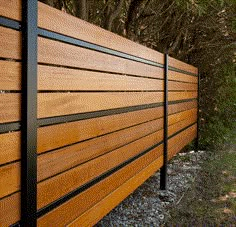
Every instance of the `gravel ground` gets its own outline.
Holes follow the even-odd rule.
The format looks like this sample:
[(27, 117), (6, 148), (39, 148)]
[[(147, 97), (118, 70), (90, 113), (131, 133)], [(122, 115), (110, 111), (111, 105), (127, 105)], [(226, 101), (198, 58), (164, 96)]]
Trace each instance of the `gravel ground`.
[(168, 165), (168, 190), (164, 191), (159, 190), (160, 175), (159, 171), (150, 178), (133, 193), (114, 209), (97, 224), (96, 227), (125, 226), (162, 226), (169, 217), (169, 209), (172, 207), (177, 206), (192, 183), (195, 179), (200, 168), (200, 165), (206, 156), (204, 151), (199, 151), (197, 152), (192, 151), (185, 153), (180, 153), (174, 157)]

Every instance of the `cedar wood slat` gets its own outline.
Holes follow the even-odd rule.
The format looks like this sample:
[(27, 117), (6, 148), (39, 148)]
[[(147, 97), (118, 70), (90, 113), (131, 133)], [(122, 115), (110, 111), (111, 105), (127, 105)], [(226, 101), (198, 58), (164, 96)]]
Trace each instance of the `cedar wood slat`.
[(21, 156), (20, 153), (21, 146), (20, 133), (18, 130), (17, 132), (13, 132), (0, 134), (0, 165), (9, 162), (20, 159)]
[(3, 27), (0, 26), (0, 34), (1, 48), (0, 57), (5, 58), (15, 59), (17, 60), (21, 59), (21, 35), (19, 31), (16, 31), (12, 29)]
[(21, 20), (21, 13), (22, 15), (21, 8), (21, 1), (25, 1), (23, 0), (0, 0), (0, 15), (5, 17), (13, 19), (18, 21)]
[[(151, 79), (147, 78), (135, 77), (123, 75), (89, 71), (72, 69), (60, 67), (47, 66), (43, 65), (38, 65), (38, 89), (42, 91), (45, 90), (67, 90), (65, 91), (74, 90), (78, 91), (85, 90), (122, 90), (126, 91), (133, 90), (163, 90), (163, 80)], [(0, 60), (0, 90), (21, 90), (21, 63), (17, 62), (6, 61)], [(190, 83), (183, 83), (176, 81), (168, 81), (169, 90), (197, 90), (196, 77), (191, 76), (172, 71), (169, 71), (169, 79), (183, 80), (185, 82), (192, 82)]]
[[(109, 116), (92, 119), (76, 122), (72, 122), (64, 124), (52, 125), (53, 126), (42, 127), (38, 129), (39, 136), (38, 137), (38, 153), (41, 153), (51, 149), (53, 149), (69, 144), (73, 143), (99, 135), (107, 133), (137, 124), (163, 116), (163, 107), (154, 108), (138, 111)], [(1, 143), (0, 146), (0, 164), (2, 164), (16, 160), (20, 158), (20, 132), (12, 132), (8, 133), (0, 134)], [(196, 101), (191, 101), (189, 102), (169, 105), (169, 114), (173, 114), (179, 111), (184, 111), (196, 107)], [(53, 138), (49, 141), (48, 139), (49, 134)], [(99, 131), (99, 134), (93, 134), (94, 131)], [(125, 121), (125, 119), (129, 119), (129, 121)], [(80, 137), (84, 135), (87, 137)], [(122, 125), (119, 124), (123, 121)], [(67, 132), (65, 136), (65, 131)], [(89, 137), (86, 135), (90, 135)]]
[(180, 81), (191, 83), (193, 83), (197, 84), (198, 82), (198, 78), (196, 76), (192, 76), (178, 72), (170, 70), (168, 70), (168, 78), (169, 80)]
[(163, 79), (163, 68), (159, 68), (154, 66), (141, 63), (110, 55), (92, 50), (52, 40), (40, 37), (38, 39), (38, 62), (40, 63), (51, 64), (74, 67), (112, 72), (135, 75), (147, 77), (159, 78)]
[[(110, 92), (105, 93), (77, 93), (79, 94), (71, 93), (40, 93), (38, 96), (38, 101), (39, 105), (38, 112), (38, 118), (49, 117), (79, 113), (116, 108), (147, 104), (155, 103), (163, 101), (163, 92), (124, 92), (115, 92), (117, 93)], [(197, 98), (197, 92), (169, 92), (168, 100), (171, 101), (179, 100)]]
[[(90, 93), (82, 92), (80, 93), (38, 93), (38, 117), (41, 118), (50, 117), (73, 114), (97, 111), (131, 106), (163, 102), (163, 92), (116, 92), (96, 93), (98, 92)], [(0, 96), (0, 123), (16, 121), (19, 121), (20, 117), (20, 94), (14, 93), (2, 93)], [(169, 92), (169, 101), (181, 100), (188, 99), (197, 98), (197, 91), (190, 91), (188, 92)]]

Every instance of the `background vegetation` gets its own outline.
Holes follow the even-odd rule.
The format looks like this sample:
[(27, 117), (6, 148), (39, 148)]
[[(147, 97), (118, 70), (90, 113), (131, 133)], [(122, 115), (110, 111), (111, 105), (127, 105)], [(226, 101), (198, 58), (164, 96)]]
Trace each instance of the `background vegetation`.
[(235, 59), (236, 53), (236, 0), (167, 0), (163, 1), (159, 0), (42, 0), (42, 2), (85, 20), (132, 40), (140, 43), (161, 52), (168, 50), (170, 55), (176, 58), (194, 65), (199, 68), (200, 74), (201, 89), (200, 110), (201, 121), (200, 142), (202, 149), (208, 149), (221, 144), (225, 141), (232, 130), (235, 126), (236, 112), (236, 79), (235, 75), (236, 63)]

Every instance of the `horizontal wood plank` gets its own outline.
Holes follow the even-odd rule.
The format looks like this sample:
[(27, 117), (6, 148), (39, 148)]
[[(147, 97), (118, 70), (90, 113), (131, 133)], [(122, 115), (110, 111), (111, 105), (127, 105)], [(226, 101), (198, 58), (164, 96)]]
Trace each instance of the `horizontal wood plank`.
[[(42, 180), (69, 169), (75, 166), (92, 159), (125, 145), (149, 134), (159, 130), (163, 127), (163, 118), (156, 120), (152, 121), (129, 128), (106, 135), (92, 139), (93, 140), (87, 140), (84, 142), (65, 147), (58, 150), (52, 151), (38, 157), (38, 181)], [(163, 135), (162, 131), (163, 130), (159, 131), (160, 135)]]
[(195, 108), (192, 109), (176, 113), (168, 116), (168, 125), (171, 125), (183, 120), (188, 119), (193, 116), (197, 116), (197, 109)]
[(85, 21), (79, 19), (55, 9), (51, 8), (44, 4), (39, 2), (39, 16), (38, 23), (40, 27), (72, 37), (83, 40), (116, 50), (133, 55), (150, 60), (156, 62), (163, 63), (164, 61), (163, 54), (141, 45), (124, 38)]
[(14, 224), (20, 220), (20, 194), (19, 192), (0, 200), (0, 226), (3, 227), (7, 227), (13, 224)]
[(186, 92), (169, 92), (168, 95), (168, 101), (174, 101), (181, 100), (190, 99), (197, 98), (197, 92), (193, 91), (192, 92), (190, 91)]
[(21, 63), (17, 62), (7, 61), (0, 60), (0, 90), (21, 90)]
[(0, 167), (0, 186), (1, 184), (0, 191), (0, 199), (19, 190), (20, 188), (20, 163), (18, 162), (11, 164)]
[(16, 93), (0, 93), (0, 123), (4, 123), (9, 122), (18, 121), (20, 120), (21, 112), (20, 99), (21, 95)]
[(16, 60), (21, 59), (21, 34), (20, 32), (9, 28), (1, 27), (0, 28), (0, 35), (1, 49), (0, 56), (1, 58), (18, 59)]
[(190, 118), (180, 121), (172, 125), (168, 128), (168, 136), (170, 136), (179, 131), (192, 124), (196, 122), (197, 118), (197, 116), (191, 116)]
[(174, 71), (169, 70), (168, 73), (168, 79), (171, 80), (177, 81), (181, 81), (189, 83), (193, 83), (197, 84), (198, 80), (198, 77), (194, 76), (192, 76), (182, 73)]
[[(159, 118), (163, 116), (163, 108), (161, 105), (160, 107), (130, 112), (96, 118), (89, 119), (80, 121), (71, 122), (60, 124), (43, 127), (38, 129), (38, 154), (46, 151), (64, 146), (70, 144), (76, 143), (80, 141), (99, 136), (119, 130), (142, 123)], [(48, 139), (50, 136), (50, 140)]]
[[(57, 199), (75, 189), (105, 172), (111, 169), (143, 151), (148, 148), (162, 140), (163, 136), (156, 132), (141, 139), (133, 142), (127, 145), (117, 149), (109, 153), (92, 160), (81, 165), (66, 172), (44, 181), (38, 184), (38, 199), (37, 203), (38, 209)], [(61, 182), (66, 182), (62, 185)]]
[(65, 90), (72, 91), (70, 90), (79, 91), (93, 90), (97, 91), (101, 90), (110, 91), (135, 91), (150, 90), (163, 90), (163, 80), (152, 79), (113, 74), (106, 73), (81, 70), (72, 69), (60, 67), (54, 67), (42, 65), (38, 65), (38, 90)]
[(122, 185), (111, 193), (106, 197), (94, 206), (92, 207), (80, 216), (67, 226), (69, 227), (86, 226), (92, 226), (94, 225), (121, 202), (136, 189), (142, 184), (151, 176), (162, 166), (163, 162), (163, 156), (161, 156), (146, 167), (146, 168), (139, 172), (133, 177), (127, 181)]
[(198, 85), (194, 83), (185, 83), (174, 81), (168, 81), (168, 87), (169, 91), (179, 90), (180, 92), (180, 90), (189, 91), (197, 91), (198, 87)]
[(192, 126), (174, 137), (170, 139), (169, 143), (168, 156), (168, 160), (169, 160), (176, 154), (185, 146), (189, 143), (195, 138), (196, 138), (197, 132), (197, 124), (196, 124)]
[(0, 0), (0, 14), (1, 16), (16, 20), (21, 20), (22, 11), (21, 4), (21, 0)]
[(174, 104), (169, 104), (168, 107), (168, 111), (169, 115), (172, 114), (182, 111), (189, 110), (187, 109), (197, 108), (197, 100), (191, 100), (193, 101), (182, 102)]
[(52, 211), (43, 216), (38, 219), (38, 226), (46, 226), (54, 224), (54, 226), (58, 226), (67, 224), (71, 222), (91, 207), (100, 201), (125, 182), (133, 176), (139, 172), (151, 163), (160, 157), (161, 166), (163, 158), (161, 154), (163, 150), (163, 145), (159, 146), (123, 168), (122, 168), (110, 176), (99, 182), (85, 191), (81, 193), (72, 199), (63, 204)]
[[(56, 116), (89, 112), (103, 110), (125, 107), (132, 106), (147, 104), (162, 102), (163, 100), (163, 92), (115, 92), (97, 93), (84, 93), (42, 93), (38, 94), (38, 116), (39, 118)], [(173, 93), (174, 94), (169, 96), (174, 100), (181, 99), (194, 96), (192, 94)]]
[(21, 155), (20, 153), (21, 147), (20, 132), (12, 132), (8, 133), (0, 134), (0, 165), (9, 162), (19, 159), (20, 159)]
[(169, 60), (169, 65), (178, 69), (179, 69), (192, 73), (196, 74), (198, 73), (198, 69), (195, 67), (179, 60), (175, 59), (171, 57), (169, 57), (168, 62)]
[(137, 62), (114, 56), (99, 52), (91, 50), (64, 43), (51, 40), (46, 38), (38, 37), (38, 61), (41, 63), (53, 64), (58, 65), (89, 69), (98, 70), (109, 72), (113, 72), (148, 77), (158, 78), (163, 79), (163, 68), (160, 68), (153, 66)]

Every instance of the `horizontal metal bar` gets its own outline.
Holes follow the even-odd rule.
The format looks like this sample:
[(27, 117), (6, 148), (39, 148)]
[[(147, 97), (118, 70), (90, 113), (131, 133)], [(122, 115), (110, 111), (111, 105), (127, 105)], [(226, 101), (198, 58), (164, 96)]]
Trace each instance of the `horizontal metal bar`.
[(9, 226), (10, 227), (20, 227), (20, 221), (16, 223)]
[(78, 39), (77, 39), (67, 36), (54, 32), (50, 31), (40, 28), (38, 28), (38, 34), (43, 37), (59, 41), (70, 44), (89, 49), (104, 53), (115, 56), (142, 63), (158, 67), (163, 68), (163, 65), (159, 63), (152, 61), (139, 57), (133, 55), (127, 54), (123, 52), (115, 50), (105, 47), (95, 44)]
[[(146, 105), (132, 106), (121, 108), (112, 109), (99, 111), (82, 113), (78, 114), (69, 115), (54, 117), (38, 119), (38, 126), (46, 126), (54, 124), (59, 124), (63, 123), (76, 121), (90, 119), (90, 118), (94, 118), (106, 116), (118, 114), (130, 112), (141, 110), (163, 106), (162, 102), (159, 103), (147, 104)], [(192, 101), (197, 99), (186, 99), (184, 100), (171, 101), (170, 100), (169, 105), (174, 104), (187, 102)]]
[(178, 72), (192, 76), (193, 76), (197, 77), (198, 75), (187, 71), (183, 70), (173, 67), (169, 66), (168, 68), (169, 70)]
[(20, 126), (20, 122), (12, 122), (14, 123), (10, 122), (12, 123), (4, 123), (0, 124), (0, 133), (5, 133), (7, 132), (20, 130), (21, 124)]
[(15, 21), (4, 17), (0, 16), (0, 25), (5, 27), (10, 28), (17, 30), (20, 30), (21, 29), (21, 25), (20, 22)]
[(84, 185), (80, 187), (75, 190), (64, 196), (52, 203), (46, 206), (38, 211), (37, 216), (38, 218), (44, 215), (50, 211), (54, 209), (84, 191), (96, 184), (102, 180), (110, 176), (119, 170), (124, 167), (141, 157), (149, 152), (153, 149), (162, 144), (164, 142), (162, 141), (158, 143), (149, 148), (135, 156), (131, 158), (119, 165), (115, 167), (101, 175)]
[[(76, 121), (88, 119), (93, 118), (106, 116), (124, 113), (141, 110), (163, 106), (163, 103), (156, 103), (152, 104), (136, 106), (121, 108), (93, 112), (78, 114), (63, 116), (48, 118), (38, 119), (38, 126), (44, 126), (63, 123)], [(0, 134), (8, 132), (17, 131), (21, 129), (21, 123), (19, 122), (12, 122), (10, 123), (4, 123), (0, 124)], [(187, 102), (189, 102), (197, 99), (187, 99), (185, 100), (171, 101), (170, 100), (169, 105)]]
[(154, 103), (152, 104), (142, 105), (136, 106), (132, 106), (128, 107), (120, 108), (105, 110), (97, 111), (93, 112), (89, 112), (78, 114), (63, 116), (49, 118), (39, 119), (38, 121), (38, 125), (43, 126), (54, 124), (64, 123), (69, 122), (83, 120), (87, 119), (100, 117), (118, 114), (136, 111), (139, 110), (143, 110), (145, 109), (158, 107), (163, 105), (163, 103)]

